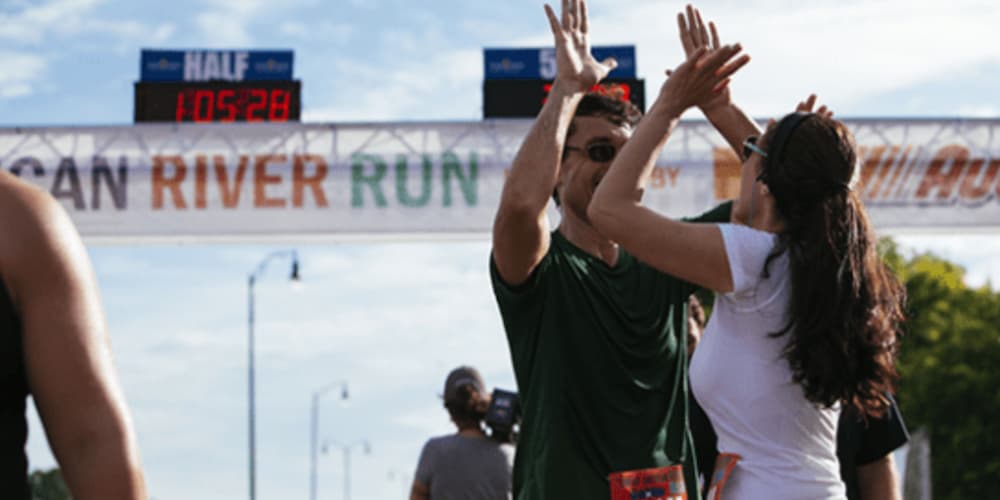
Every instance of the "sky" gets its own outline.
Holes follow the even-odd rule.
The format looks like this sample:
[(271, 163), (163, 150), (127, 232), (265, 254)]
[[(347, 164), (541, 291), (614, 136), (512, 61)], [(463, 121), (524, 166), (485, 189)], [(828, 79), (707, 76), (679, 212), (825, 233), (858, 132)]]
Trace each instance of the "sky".
[[(289, 260), (273, 258), (257, 285), (257, 481), (259, 499), (308, 498), (310, 401), (316, 389), (346, 380), (351, 395), (344, 406), (334, 392), (321, 397), (319, 441), (330, 444), (318, 460), (319, 499), (344, 498), (343, 446), (351, 451), (352, 499), (403, 498), (425, 440), (453, 430), (439, 399), (447, 371), (460, 364), (479, 366), (489, 387), (516, 389), (487, 271), (489, 243), (485, 238), (462, 241), (145, 245), (88, 247), (102, 291), (116, 365), (135, 423), (150, 494), (157, 500), (247, 497), (247, 432), (246, 385), (247, 275), (271, 252), (295, 247), (301, 259), (302, 285), (294, 288), (288, 281)], [(303, 81), (303, 122), (477, 121), (481, 118), (482, 47), (548, 46), (552, 41), (540, 1), (497, 2), (346, 0), (219, 0), (156, 2), (101, 0), (4, 0), (0, 5), (0, 126), (128, 124), (132, 117), (132, 85), (138, 78), (140, 48), (238, 48), (295, 50), (295, 76)], [(994, 0), (942, 2), (893, 0), (865, 1), (705, 1), (698, 6), (718, 24), (724, 41), (740, 41), (754, 59), (733, 81), (734, 98), (755, 117), (779, 116), (812, 91), (844, 117), (999, 117), (1000, 45), (988, 43), (1000, 21), (1000, 8)], [(683, 3), (660, 0), (598, 0), (589, 2), (593, 45), (635, 44), (639, 76), (647, 79), (647, 95), (655, 95), (666, 69), (681, 61), (675, 17)], [(1000, 284), (1000, 238), (996, 233), (954, 234), (894, 234), (907, 252), (930, 251), (966, 266), (969, 285)], [(32, 415), (29, 454), (33, 469), (55, 465), (36, 416)], [(368, 454), (356, 443), (370, 441)]]

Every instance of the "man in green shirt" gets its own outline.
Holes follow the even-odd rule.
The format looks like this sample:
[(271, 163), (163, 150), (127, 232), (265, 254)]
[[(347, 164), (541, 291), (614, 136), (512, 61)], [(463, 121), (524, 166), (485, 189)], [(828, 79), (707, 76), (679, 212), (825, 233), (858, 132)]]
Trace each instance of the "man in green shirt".
[[(593, 192), (640, 117), (641, 113), (629, 103), (587, 92), (615, 67), (614, 60), (596, 61), (590, 53), (586, 8), (582, 0), (564, 0), (561, 19), (545, 6), (555, 39), (558, 72), (547, 100), (515, 158), (503, 192), (493, 228), (493, 250), (490, 267), (493, 286), (507, 335), (524, 414), (513, 470), (513, 494), (519, 500), (582, 499), (609, 499), (609, 473), (683, 464), (688, 498), (699, 498), (695, 478), (694, 449), (687, 423), (687, 359), (685, 349), (687, 300), (694, 286), (654, 270), (593, 229), (585, 213)], [(551, 195), (561, 210), (560, 226), (552, 232), (544, 210)], [(699, 218), (707, 222), (729, 222), (730, 210), (728, 203)]]

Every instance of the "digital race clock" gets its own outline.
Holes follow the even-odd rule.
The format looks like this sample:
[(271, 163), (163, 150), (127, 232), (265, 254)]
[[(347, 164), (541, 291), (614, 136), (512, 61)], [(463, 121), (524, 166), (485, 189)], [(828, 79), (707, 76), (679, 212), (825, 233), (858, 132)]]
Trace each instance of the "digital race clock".
[[(552, 81), (539, 79), (486, 79), (483, 86), (483, 118), (534, 118), (541, 109), (551, 89)], [(644, 80), (619, 78), (605, 80), (590, 90), (633, 102), (641, 110), (645, 110)]]
[(134, 114), (135, 122), (195, 122), (199, 123), (222, 122), (276, 122), (299, 121), (301, 112), (301, 82), (297, 80), (259, 81), (208, 81), (154, 82), (142, 81), (135, 83)]

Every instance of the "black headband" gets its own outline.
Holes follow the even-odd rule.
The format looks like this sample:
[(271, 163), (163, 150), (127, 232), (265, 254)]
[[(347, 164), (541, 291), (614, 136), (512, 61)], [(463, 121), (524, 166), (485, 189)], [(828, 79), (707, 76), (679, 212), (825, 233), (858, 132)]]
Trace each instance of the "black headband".
[(772, 167), (782, 160), (787, 142), (796, 128), (808, 118), (815, 115), (813, 113), (801, 112), (795, 112), (785, 116), (778, 124), (775, 132), (768, 144), (767, 171), (771, 171)]
[[(767, 185), (767, 174), (777, 165), (783, 160), (784, 152), (788, 141), (795, 130), (807, 119), (815, 115), (814, 113), (804, 112), (794, 112), (783, 117), (777, 126), (772, 138), (767, 145), (768, 155), (766, 159), (766, 167), (760, 178)], [(850, 190), (849, 183), (845, 182), (827, 180), (822, 183), (827, 185), (829, 191), (844, 190)]]

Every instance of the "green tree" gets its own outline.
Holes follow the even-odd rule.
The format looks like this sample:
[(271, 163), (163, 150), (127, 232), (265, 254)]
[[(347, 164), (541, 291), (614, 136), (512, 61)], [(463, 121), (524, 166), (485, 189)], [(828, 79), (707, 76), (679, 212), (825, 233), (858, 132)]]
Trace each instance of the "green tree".
[(32, 494), (32, 500), (69, 500), (71, 497), (58, 468), (54, 468), (46, 471), (36, 470), (30, 474), (29, 478)]
[(908, 315), (898, 363), (900, 375), (898, 398), (904, 418), (911, 429), (927, 428), (931, 437), (931, 463), (934, 498), (943, 500), (993, 497), (1000, 489), (1000, 444), (998, 440), (1000, 416), (1000, 296), (988, 286), (976, 289), (964, 285), (964, 268), (931, 254), (920, 254), (904, 259), (893, 242), (886, 240), (882, 242), (883, 255), (905, 284), (908, 295)]

